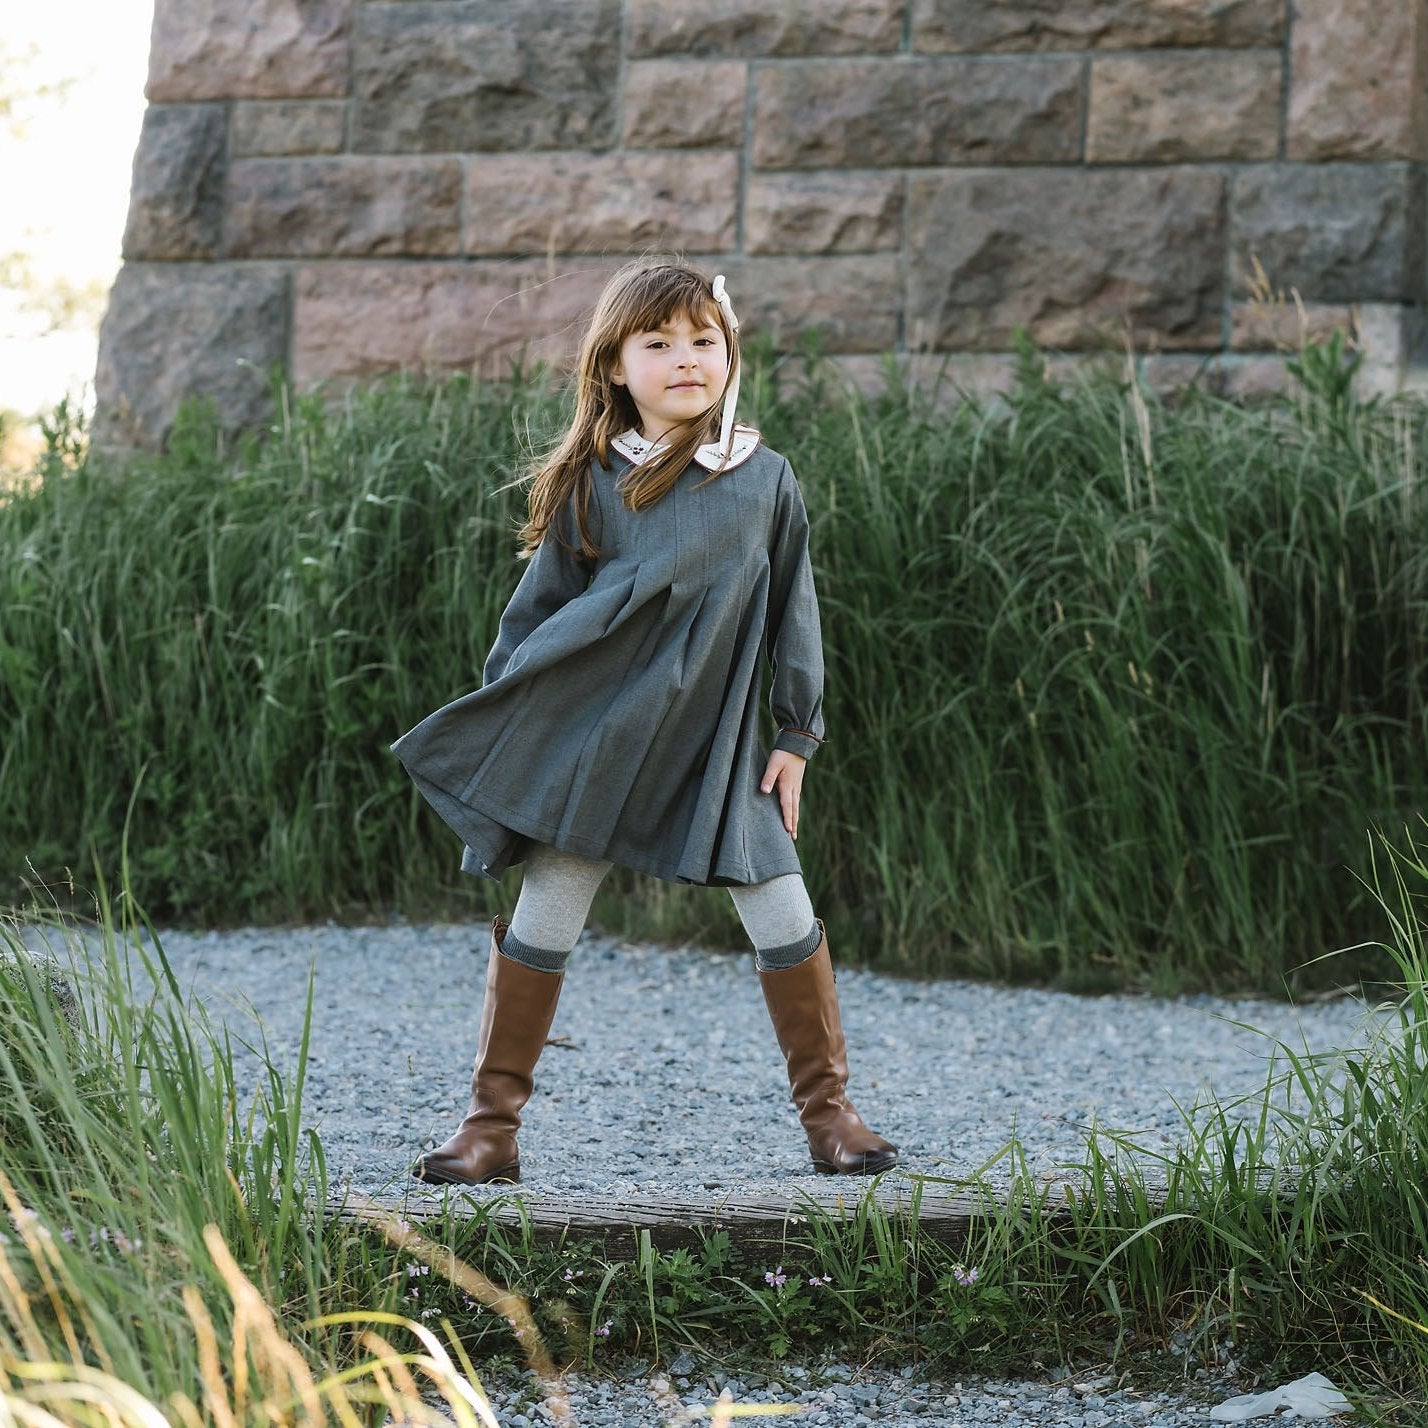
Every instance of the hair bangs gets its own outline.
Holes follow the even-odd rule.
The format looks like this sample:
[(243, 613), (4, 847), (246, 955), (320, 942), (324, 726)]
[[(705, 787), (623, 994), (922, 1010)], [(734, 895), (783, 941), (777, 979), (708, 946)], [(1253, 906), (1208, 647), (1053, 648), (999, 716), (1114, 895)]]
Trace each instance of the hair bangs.
[(725, 332), (726, 340), (730, 337), (708, 284), (699, 274), (683, 268), (670, 267), (645, 270), (632, 282), (612, 336), (616, 346), (633, 333), (658, 330), (684, 318), (697, 327), (710, 326)]

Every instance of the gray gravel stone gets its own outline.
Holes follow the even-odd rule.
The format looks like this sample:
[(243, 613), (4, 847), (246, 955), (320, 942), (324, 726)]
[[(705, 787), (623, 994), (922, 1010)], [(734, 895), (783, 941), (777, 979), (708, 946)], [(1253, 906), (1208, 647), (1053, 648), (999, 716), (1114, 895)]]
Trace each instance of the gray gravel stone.
[[(841, 967), (838, 986), (851, 1067), (849, 1093), (870, 1125), (901, 1146), (903, 1168), (940, 1174), (969, 1173), (998, 1152), (1015, 1129), (1035, 1170), (1048, 1174), (1079, 1161), (1087, 1123), (1132, 1129), (1149, 1149), (1163, 1149), (1184, 1134), (1175, 1101), (1188, 1105), (1209, 1085), (1226, 1098), (1262, 1085), (1274, 1037), (1321, 1050), (1361, 1040), (1369, 1019), (1363, 1003), (1347, 997), (1296, 1008), (1277, 1002), (1189, 996), (1167, 1001), (1128, 995), (1090, 998), (967, 982), (911, 982)], [(655, 948), (588, 931), (572, 958), (522, 1133), (523, 1191), (539, 1195), (702, 1194), (710, 1183), (725, 1190), (782, 1192), (827, 1185), (812, 1171), (749, 954)], [(309, 970), (316, 978), (305, 1115), (321, 1131), (334, 1188), (440, 1197), (407, 1176), (417, 1152), (446, 1138), (464, 1106), (480, 1011), (490, 927), (398, 924), (372, 927), (325, 926), (160, 935), (180, 982), (250, 1041), (259, 1015), (274, 1062), (290, 1070), (296, 1062)]]
[[(1090, 998), (958, 981), (910, 982), (842, 967), (838, 987), (851, 1064), (850, 1092), (869, 1123), (902, 1147), (902, 1165), (912, 1171), (971, 1173), (1018, 1132), (1033, 1167), (1047, 1174), (1079, 1160), (1086, 1123), (1133, 1129), (1149, 1148), (1163, 1150), (1185, 1132), (1173, 1100), (1189, 1105), (1209, 1085), (1226, 1098), (1262, 1085), (1274, 1038), (1313, 1051), (1361, 1042), (1375, 1021), (1362, 1002), (1346, 997), (1296, 1008), (1277, 1002), (1189, 996), (1166, 1001), (1131, 995)], [(711, 1181), (727, 1189), (783, 1193), (816, 1186), (749, 954), (633, 945), (591, 929), (575, 950), (522, 1134), (523, 1193), (569, 1196), (647, 1192), (700, 1195)], [(320, 1129), (335, 1189), (437, 1198), (407, 1174), (415, 1154), (448, 1134), (464, 1098), (480, 1010), (490, 926), (391, 925), (160, 933), (179, 984), (227, 1023), (237, 1039), (266, 1046), (280, 1069), (295, 1066), (310, 972), (315, 980), (305, 1119)], [(564, 1381), (578, 1428), (667, 1425), (687, 1409), (711, 1406), (726, 1384), (742, 1401), (813, 1405), (798, 1421), (841, 1428), (867, 1423), (946, 1428), (1147, 1424), (1187, 1428), (1236, 1388), (1188, 1374), (1184, 1393), (1144, 1392), (1106, 1373), (1054, 1367), (1042, 1381), (937, 1380), (915, 1364), (879, 1369), (828, 1360), (785, 1365), (777, 1383), (704, 1363), (682, 1348), (660, 1372), (640, 1364), (602, 1380), (570, 1375)], [(535, 1379), (510, 1373), (485, 1384), (503, 1426), (552, 1422)], [(240, 1073), (256, 1085), (257, 1058), (240, 1051)]]

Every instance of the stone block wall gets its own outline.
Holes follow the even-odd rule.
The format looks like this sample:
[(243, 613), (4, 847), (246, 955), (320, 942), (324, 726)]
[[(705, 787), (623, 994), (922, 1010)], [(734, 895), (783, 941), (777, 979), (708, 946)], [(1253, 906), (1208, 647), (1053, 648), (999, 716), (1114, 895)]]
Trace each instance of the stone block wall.
[(405, 367), (499, 374), (517, 351), (567, 361), (602, 278), (632, 252), (674, 248), (727, 279), (742, 319), (789, 348), (814, 324), (853, 382), (875, 385), (891, 352), (920, 380), (944, 366), (954, 382), (993, 390), (1009, 378), (1014, 330), (1073, 354), (1134, 346), (1149, 378), (1170, 385), (1207, 373), (1234, 394), (1280, 383), (1285, 318), (1253, 300), (1257, 278), (1298, 295), (1315, 332), (1344, 325), (1367, 352), (1366, 384), (1391, 391), (1410, 373), (1425, 296), (1425, 168), (1428, 146), (1428, 0), (706, 0), (694, 7), (653, 0), (156, 0), (149, 82), (121, 268), (101, 334), (95, 439), (132, 446), (160, 442), (183, 392), (209, 392), (235, 427), (262, 419), (267, 365), (282, 362), (301, 386), (336, 385)]

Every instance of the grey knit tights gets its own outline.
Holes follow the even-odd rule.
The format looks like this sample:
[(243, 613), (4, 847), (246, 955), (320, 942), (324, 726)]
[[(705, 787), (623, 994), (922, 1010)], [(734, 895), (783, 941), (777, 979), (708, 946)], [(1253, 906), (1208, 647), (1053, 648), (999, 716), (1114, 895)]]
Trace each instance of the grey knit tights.
[[(523, 882), (510, 925), (501, 944), (502, 953), (534, 969), (561, 972), (585, 925), (595, 895), (612, 863), (563, 852), (547, 845), (531, 843), (526, 856)], [(737, 911), (756, 953), (756, 965), (763, 971), (792, 966), (812, 955), (820, 941), (820, 933), (801, 873), (791, 873), (755, 884), (728, 887)]]

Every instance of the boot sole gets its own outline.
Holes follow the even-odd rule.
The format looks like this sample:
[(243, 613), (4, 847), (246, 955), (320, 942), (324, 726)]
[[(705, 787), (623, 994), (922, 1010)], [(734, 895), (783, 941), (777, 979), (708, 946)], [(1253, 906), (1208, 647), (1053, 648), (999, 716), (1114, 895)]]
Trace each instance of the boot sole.
[(425, 1184), (454, 1184), (475, 1185), (499, 1182), (518, 1184), (520, 1180), (519, 1162), (499, 1168), (479, 1178), (473, 1178), (445, 1172), (435, 1168), (428, 1168), (424, 1160), (418, 1162), (411, 1172), (413, 1178)]
[(824, 1175), (868, 1175), (877, 1174), (895, 1167), (898, 1163), (898, 1154), (873, 1153), (866, 1156), (856, 1165), (846, 1170), (841, 1170), (830, 1162), (814, 1158), (811, 1162), (817, 1174)]

